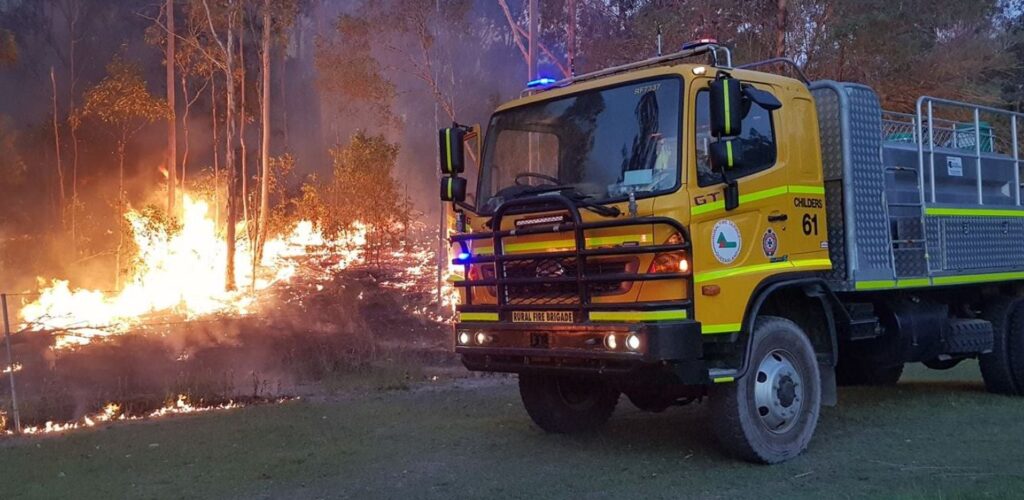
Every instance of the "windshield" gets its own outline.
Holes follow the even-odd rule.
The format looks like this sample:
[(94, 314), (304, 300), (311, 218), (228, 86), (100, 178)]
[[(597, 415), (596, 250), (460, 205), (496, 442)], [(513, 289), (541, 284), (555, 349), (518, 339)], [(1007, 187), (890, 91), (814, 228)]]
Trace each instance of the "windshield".
[(672, 189), (679, 184), (680, 99), (682, 83), (679, 78), (662, 78), (584, 92), (497, 113), (491, 119), (486, 141), (477, 202), (483, 212), (491, 212), (507, 199), (544, 190), (557, 185), (573, 190), (590, 201), (601, 202), (624, 197), (633, 192), (640, 196)]

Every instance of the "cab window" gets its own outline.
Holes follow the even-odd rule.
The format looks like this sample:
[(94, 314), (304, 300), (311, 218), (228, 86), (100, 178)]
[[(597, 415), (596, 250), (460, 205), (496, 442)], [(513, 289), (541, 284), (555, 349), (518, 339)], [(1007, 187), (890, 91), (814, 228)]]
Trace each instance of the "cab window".
[[(729, 178), (738, 179), (768, 169), (776, 163), (777, 151), (772, 112), (755, 103), (750, 102), (742, 123), (742, 131), (736, 139), (742, 146), (744, 151), (743, 164), (730, 171)], [(703, 187), (723, 183), (722, 174), (712, 171), (708, 154), (710, 144), (715, 139), (710, 135), (709, 101), (710, 95), (707, 90), (702, 90), (697, 93), (696, 104), (696, 145), (698, 186)]]

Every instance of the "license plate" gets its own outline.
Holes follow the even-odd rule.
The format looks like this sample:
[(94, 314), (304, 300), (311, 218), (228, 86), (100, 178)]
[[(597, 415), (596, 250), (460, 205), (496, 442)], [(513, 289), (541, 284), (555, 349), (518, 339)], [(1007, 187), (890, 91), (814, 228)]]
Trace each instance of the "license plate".
[(512, 311), (512, 321), (517, 323), (520, 322), (545, 323), (574, 323), (574, 315), (572, 311)]

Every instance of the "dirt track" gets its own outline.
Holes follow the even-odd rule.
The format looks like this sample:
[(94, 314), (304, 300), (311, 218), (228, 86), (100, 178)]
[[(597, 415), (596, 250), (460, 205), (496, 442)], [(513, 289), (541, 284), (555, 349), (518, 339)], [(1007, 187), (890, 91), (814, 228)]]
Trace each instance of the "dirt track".
[(709, 435), (700, 404), (653, 415), (637, 411), (624, 400), (608, 428), (597, 436), (573, 437), (545, 435), (529, 423), (512, 381), (491, 379), (436, 383), (404, 391), (375, 392), (121, 426), (52, 438), (0, 442), (0, 499), (25, 496), (168, 497), (416, 498), (485, 497), (551, 498), (694, 497), (718, 498), (799, 496), (806, 497), (1007, 497), (1024, 495), (1024, 401), (983, 393), (974, 366), (964, 366), (951, 372), (930, 372), (914, 369), (897, 389), (843, 389), (838, 408), (826, 409), (809, 453), (783, 466), (767, 467), (739, 463), (721, 455)]

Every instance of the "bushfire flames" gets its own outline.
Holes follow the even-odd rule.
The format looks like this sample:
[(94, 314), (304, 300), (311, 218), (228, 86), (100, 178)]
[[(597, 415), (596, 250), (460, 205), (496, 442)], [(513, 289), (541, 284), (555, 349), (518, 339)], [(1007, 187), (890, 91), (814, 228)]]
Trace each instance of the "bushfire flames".
[(186, 195), (184, 199), (183, 218), (179, 231), (171, 232), (140, 211), (131, 211), (127, 215), (138, 251), (136, 263), (122, 290), (111, 295), (98, 290), (72, 289), (68, 281), (53, 280), (46, 284), (38, 299), (22, 308), (22, 330), (55, 332), (57, 349), (87, 344), (97, 338), (126, 333), (153, 317), (174, 317), (189, 320), (212, 314), (244, 315), (250, 313), (254, 298), (252, 291), (260, 291), (276, 283), (289, 280), (296, 274), (299, 264), (297, 259), (315, 248), (328, 248), (338, 260), (335, 268), (342, 269), (361, 261), (366, 238), (365, 227), (357, 223), (354, 230), (339, 240), (329, 241), (308, 221), (299, 222), (289, 236), (266, 241), (260, 266), (253, 267), (254, 255), (244, 225), (239, 226), (234, 275), (239, 291), (225, 291), (226, 244), (210, 214), (210, 206), (206, 201)]
[[(242, 316), (259, 313), (261, 291), (291, 282), (298, 275), (315, 280), (317, 290), (338, 271), (363, 263), (368, 229), (360, 223), (353, 224), (353, 230), (336, 239), (327, 238), (311, 221), (299, 221), (286, 236), (267, 240), (259, 266), (252, 265), (254, 256), (245, 224), (238, 225), (235, 267), (236, 291), (225, 291), (226, 242), (210, 212), (210, 204), (201, 198), (185, 195), (183, 202), (183, 216), (179, 227), (171, 230), (155, 216), (144, 211), (130, 211), (126, 216), (138, 252), (119, 292), (75, 288), (66, 280), (39, 280), (41, 291), (36, 300), (21, 307), (19, 331), (23, 334), (52, 334), (52, 348), (58, 351), (74, 349), (115, 336), (145, 331), (147, 327), (186, 322), (213, 316)], [(93, 427), (105, 422), (136, 420), (178, 414), (233, 409), (245, 405), (236, 401), (210, 405), (194, 403), (184, 395), (153, 411), (124, 412), (121, 404), (109, 402), (99, 411), (69, 421), (22, 427), (22, 435), (41, 435)], [(429, 237), (423, 243), (404, 246), (389, 255), (399, 267), (380, 285), (403, 291), (432, 289), (436, 264)], [(440, 308), (407, 305), (412, 313), (437, 321), (450, 320), (457, 292), (447, 281), (442, 288)], [(14, 434), (12, 416), (0, 408), (0, 436)], [(20, 363), (0, 368), (0, 378), (9, 377), (23, 369)], [(284, 402), (289, 397), (268, 402)]]
[[(109, 403), (98, 413), (84, 416), (78, 420), (64, 423), (48, 422), (41, 426), (29, 426), (22, 429), (22, 435), (38, 435), (58, 433), (85, 428), (91, 428), (103, 423), (118, 421), (133, 421), (179, 414), (188, 414), (222, 410), (229, 410), (243, 407), (243, 404), (232, 401), (216, 405), (194, 405), (186, 395), (181, 395), (163, 407), (146, 414), (138, 415), (129, 415), (123, 412), (121, 406), (115, 403)], [(0, 410), (0, 435), (13, 435), (14, 431), (7, 428), (8, 420), (6, 414)], [(278, 399), (277, 402), (284, 402), (289, 399)]]

